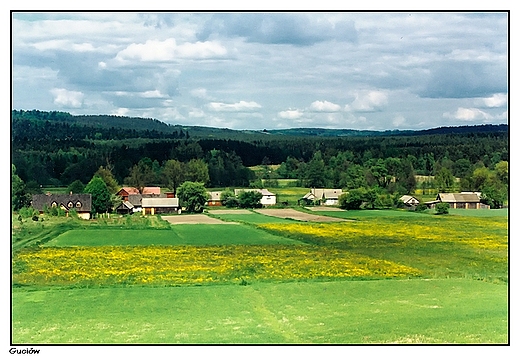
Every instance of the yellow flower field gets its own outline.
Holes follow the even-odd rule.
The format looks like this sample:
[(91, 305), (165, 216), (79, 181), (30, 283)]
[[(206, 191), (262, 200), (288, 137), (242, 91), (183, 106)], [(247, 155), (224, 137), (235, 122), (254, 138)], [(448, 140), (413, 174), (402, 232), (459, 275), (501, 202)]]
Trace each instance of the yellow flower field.
[(421, 274), (420, 270), (388, 261), (376, 259), (336, 249), (302, 245), (295, 246), (287, 245), (237, 246), (222, 246), (118, 247), (108, 246), (98, 247), (44, 248), (20, 251), (13, 259), (13, 283), (27, 285), (110, 285), (123, 284), (170, 285), (257, 280), (286, 281), (286, 280), (320, 278), (350, 278), (354, 277), (375, 278), (417, 276)]
[(261, 227), (271, 231), (308, 235), (332, 242), (341, 242), (349, 239), (370, 237), (371, 238), (387, 238), (394, 239), (402, 244), (407, 243), (406, 239), (422, 239), (443, 242), (461, 243), (478, 248), (503, 250), (508, 248), (508, 238), (507, 234), (508, 228), (506, 219), (501, 219), (497, 221), (465, 217), (450, 217), (450, 219), (439, 218), (437, 224), (430, 222), (422, 224), (416, 220), (412, 223), (399, 220), (393, 221), (389, 219), (373, 221), (369, 220), (329, 224), (319, 223), (312, 224), (304, 223), (276, 224), (262, 224)]

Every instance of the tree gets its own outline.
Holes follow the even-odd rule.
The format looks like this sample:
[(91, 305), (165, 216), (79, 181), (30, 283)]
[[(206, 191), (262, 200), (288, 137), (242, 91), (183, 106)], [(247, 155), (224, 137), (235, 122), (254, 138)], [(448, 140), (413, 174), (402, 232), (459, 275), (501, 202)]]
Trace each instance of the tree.
[(306, 170), (305, 177), (306, 183), (305, 183), (307, 187), (325, 187), (325, 164), (320, 151), (317, 151), (309, 162), (306, 166)]
[(227, 207), (230, 208), (234, 208), (239, 206), (239, 202), (233, 191), (230, 189), (225, 189), (221, 194), (221, 199), (222, 205)]
[(176, 197), (177, 195), (177, 189), (185, 180), (185, 172), (183, 163), (177, 160), (172, 160), (165, 161), (162, 173), (163, 175), (163, 179), (166, 184), (173, 192)]
[(70, 184), (67, 188), (68, 191), (73, 193), (74, 194), (78, 194), (83, 193), (85, 186), (80, 180), (76, 180)]
[(435, 176), (435, 182), (440, 192), (447, 192), (451, 191), (454, 185), (454, 178), (451, 172), (448, 168), (444, 167), (443, 167), (438, 170), (438, 171)]
[(133, 166), (130, 170), (130, 174), (125, 180), (126, 184), (130, 185), (138, 189), (142, 193), (143, 189), (149, 184), (154, 181), (154, 175), (152, 169), (152, 163), (151, 158), (145, 157), (138, 162), (138, 164)]
[(94, 173), (94, 176), (97, 176), (103, 179), (103, 180), (107, 186), (108, 189), (111, 194), (114, 194), (118, 192), (120, 188), (118, 183), (113, 175), (111, 170), (102, 166), (100, 166), (98, 170)]
[(105, 183), (102, 178), (98, 176), (94, 176), (84, 189), (84, 193), (91, 194), (92, 196), (92, 208), (93, 212), (97, 214), (107, 212), (111, 207), (111, 195)]
[(187, 181), (198, 182), (203, 183), (204, 185), (208, 184), (210, 180), (209, 176), (208, 165), (201, 159), (191, 159), (185, 166), (185, 177)]
[(12, 208), (14, 211), (18, 211), (21, 208), (27, 205), (30, 199), (27, 195), (25, 189), (25, 185), (23, 181), (16, 173), (16, 168), (14, 164), (12, 164), (11, 175), (11, 188)]
[(193, 182), (186, 181), (179, 186), (178, 191), (178, 196), (181, 203), (185, 208), (187, 212), (195, 213), (199, 213), (203, 212), (204, 207), (206, 203), (209, 198), (209, 195), (206, 190), (203, 183)]
[(339, 196), (338, 201), (340, 208), (348, 210), (357, 210), (361, 209), (361, 206), (364, 201), (364, 197), (366, 190), (363, 188), (355, 188), (357, 189), (352, 189), (347, 192)]
[(249, 191), (242, 191), (238, 196), (239, 206), (242, 208), (260, 208), (263, 206), (260, 202), (262, 198), (262, 194), (260, 192), (253, 190)]
[(449, 212), (449, 204), (447, 203), (438, 203), (435, 205), (436, 213), (440, 215), (444, 214), (448, 214)]

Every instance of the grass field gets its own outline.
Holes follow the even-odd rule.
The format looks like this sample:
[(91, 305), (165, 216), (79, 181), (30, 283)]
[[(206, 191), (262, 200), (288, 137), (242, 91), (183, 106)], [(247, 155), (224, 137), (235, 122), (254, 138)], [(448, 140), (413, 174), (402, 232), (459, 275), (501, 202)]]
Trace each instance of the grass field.
[(302, 344), (317, 343), (321, 344), (412, 343), (507, 343), (508, 312), (507, 307), (507, 286), (471, 280), (389, 280), (354, 282), (277, 283), (262, 283), (248, 286), (228, 285), (176, 288), (118, 288), (58, 290), (13, 290), (13, 342), (34, 344), (71, 343), (154, 343), (223, 344), (246, 343)]
[(445, 216), (391, 210), (386, 211), (312, 212), (354, 220), (340, 223), (305, 223), (270, 217), (255, 213), (211, 215), (220, 219), (241, 223), (232, 225), (172, 225), (156, 216), (100, 219), (95, 221), (81, 221), (68, 218), (47, 218), (42, 222), (12, 220), (12, 342), (18, 344), (88, 343), (245, 344), (341, 344), (434, 343), (495, 344), (508, 343), (508, 211), (455, 212)]

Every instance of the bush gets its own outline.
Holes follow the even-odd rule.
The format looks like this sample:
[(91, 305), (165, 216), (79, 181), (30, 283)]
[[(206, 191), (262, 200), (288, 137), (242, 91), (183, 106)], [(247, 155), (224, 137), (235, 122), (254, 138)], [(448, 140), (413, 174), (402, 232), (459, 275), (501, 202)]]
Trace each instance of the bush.
[(438, 214), (448, 214), (449, 212), (449, 204), (447, 203), (437, 203), (435, 207), (437, 215)]
[(428, 209), (426, 205), (427, 204), (421, 203), (417, 205), (415, 211), (420, 212), (422, 212)]
[(33, 208), (31, 207), (22, 207), (19, 211), (19, 215), (23, 218), (30, 218), (30, 217), (39, 215), (39, 212)]

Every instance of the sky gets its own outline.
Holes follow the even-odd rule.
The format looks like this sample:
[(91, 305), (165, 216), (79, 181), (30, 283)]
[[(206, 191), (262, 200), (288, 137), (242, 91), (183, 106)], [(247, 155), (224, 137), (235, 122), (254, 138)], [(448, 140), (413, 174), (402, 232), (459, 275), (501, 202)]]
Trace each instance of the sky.
[(436, 127), (508, 123), (508, 21), (507, 12), (351, 12), (345, 11), (323, 12), (132, 12), (13, 12), (11, 18), (12, 74), (12, 110), (66, 111), (74, 115), (110, 115), (151, 118), (172, 124), (255, 130), (309, 127), (366, 130), (416, 130)]

